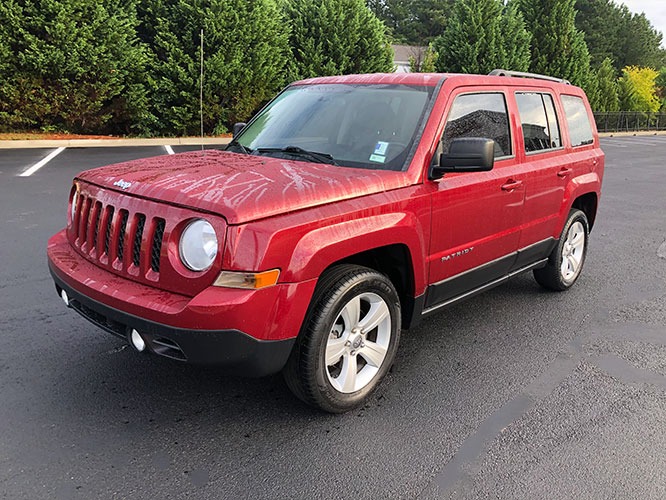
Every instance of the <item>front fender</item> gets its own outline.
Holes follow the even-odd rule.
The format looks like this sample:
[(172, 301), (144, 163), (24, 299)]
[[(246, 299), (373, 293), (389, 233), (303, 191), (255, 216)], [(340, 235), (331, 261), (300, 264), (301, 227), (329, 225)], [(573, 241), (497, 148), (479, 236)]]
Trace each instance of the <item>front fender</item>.
[(430, 213), (429, 198), (419, 185), (405, 190), (382, 193), (372, 197), (319, 207), (313, 209), (270, 218), (239, 226), (229, 226), (223, 260), (223, 268), (227, 270), (250, 271), (261, 271), (279, 268), (281, 272), (279, 281), (283, 283), (294, 283), (318, 278), (324, 270), (333, 264), (363, 252), (392, 245), (402, 245), (407, 248), (411, 258), (414, 282), (414, 290), (417, 296), (425, 290), (427, 274), (425, 259), (430, 235)]
[(289, 281), (300, 281), (317, 277), (330, 265), (359, 253), (391, 245), (405, 245), (410, 254), (413, 269), (415, 291), (417, 295), (425, 289), (426, 269), (424, 258), (427, 240), (421, 225), (414, 214), (406, 213), (389, 213), (345, 221), (316, 229), (304, 235), (295, 246), (288, 265), (284, 272), (284, 280)]

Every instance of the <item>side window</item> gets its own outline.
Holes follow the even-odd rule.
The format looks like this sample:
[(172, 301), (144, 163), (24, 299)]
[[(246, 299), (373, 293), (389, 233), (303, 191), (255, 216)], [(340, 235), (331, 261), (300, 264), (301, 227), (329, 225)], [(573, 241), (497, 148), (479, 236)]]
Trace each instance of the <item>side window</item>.
[(478, 93), (460, 95), (456, 97), (449, 113), (442, 138), (442, 146), (446, 153), (452, 140), (461, 137), (476, 137), (489, 138), (495, 140), (495, 158), (504, 156), (508, 156), (512, 154), (507, 108), (503, 93)]
[(561, 147), (560, 133), (552, 96), (548, 94), (532, 93), (516, 93), (516, 98), (523, 132), (525, 152), (533, 152)]
[(561, 98), (565, 113), (571, 141), (573, 147), (590, 144), (594, 142), (592, 129), (584, 102), (582, 98), (575, 96), (562, 95)]
[(555, 149), (563, 146), (562, 145), (560, 131), (557, 115), (555, 109), (553, 98), (550, 94), (543, 94), (542, 96), (548, 120), (551, 143)]

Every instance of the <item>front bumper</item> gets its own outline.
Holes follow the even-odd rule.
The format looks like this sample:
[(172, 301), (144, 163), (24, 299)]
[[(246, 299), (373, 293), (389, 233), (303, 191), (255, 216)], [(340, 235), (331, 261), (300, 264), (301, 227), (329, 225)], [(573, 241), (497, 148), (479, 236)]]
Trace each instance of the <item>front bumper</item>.
[(136, 317), (92, 300), (68, 286), (51, 271), (59, 296), (64, 289), (67, 295), (69, 306), (94, 324), (131, 344), (129, 338), (132, 330), (138, 331), (145, 342), (147, 351), (176, 360), (207, 365), (216, 365), (235, 375), (259, 377), (276, 373), (282, 369), (290, 354), (295, 339), (268, 341), (257, 340), (238, 330), (197, 330), (193, 331), (172, 327)]
[(49, 240), (48, 249), (49, 268), (59, 294), (64, 290), (69, 298), (69, 306), (101, 328), (128, 341), (133, 329), (139, 332), (146, 343), (146, 350), (162, 356), (198, 364), (217, 365), (234, 374), (249, 376), (261, 376), (278, 372), (286, 363), (305, 315), (316, 281), (282, 284), (259, 290), (245, 290), (210, 287), (193, 297), (184, 296), (161, 290), (125, 279), (100, 268), (80, 257), (69, 244), (64, 233), (60, 231)]

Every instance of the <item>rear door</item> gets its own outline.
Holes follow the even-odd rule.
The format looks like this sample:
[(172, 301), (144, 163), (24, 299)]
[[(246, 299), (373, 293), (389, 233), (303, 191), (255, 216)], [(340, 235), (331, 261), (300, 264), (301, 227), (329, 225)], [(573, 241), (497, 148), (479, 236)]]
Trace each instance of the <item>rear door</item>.
[(510, 118), (507, 109), (507, 93), (505, 89), (491, 91), (486, 88), (461, 88), (451, 96), (444, 133), (441, 139), (443, 151), (447, 151), (450, 143), (455, 137), (485, 137), (495, 140), (495, 166), (490, 172), (448, 174), (435, 182), (436, 188), (432, 195), (432, 228), (429, 261), (429, 284), (425, 307), (431, 309), (446, 303), (452, 299), (506, 275), (514, 260), (519, 241), (524, 196), (523, 175), (517, 161)]
[(583, 98), (575, 95), (558, 95), (551, 90), (520, 89), (513, 92), (521, 124), (518, 136), (519, 156), (523, 155), (525, 164), (528, 168), (525, 174), (525, 204), (519, 256), (513, 268), (518, 269), (547, 256), (558, 238), (571, 200), (567, 200), (567, 192), (576, 179), (594, 170), (602, 156), (595, 144), (588, 111)]
[(522, 158), (526, 167), (525, 176), (525, 195), (524, 216), (520, 244), (521, 254), (515, 265), (516, 269), (531, 264), (536, 260), (548, 255), (553, 243), (553, 237), (558, 221), (568, 177), (572, 172), (568, 167), (570, 159), (566, 152), (562, 137), (561, 114), (558, 110), (556, 97), (551, 90), (520, 89), (513, 93), (516, 102), (520, 123), (518, 134), (518, 156)]

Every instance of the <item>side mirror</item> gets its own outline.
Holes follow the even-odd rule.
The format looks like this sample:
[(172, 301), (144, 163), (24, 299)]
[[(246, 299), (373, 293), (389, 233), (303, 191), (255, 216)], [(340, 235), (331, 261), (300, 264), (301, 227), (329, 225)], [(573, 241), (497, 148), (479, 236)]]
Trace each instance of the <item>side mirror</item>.
[(445, 173), (458, 172), (479, 172), (492, 170), (494, 163), (494, 148), (495, 144), (494, 140), (486, 138), (466, 137), (453, 139), (450, 144), (449, 151), (440, 155), (439, 164), (432, 166), (429, 179), (434, 180), (441, 178)]
[(238, 122), (233, 125), (232, 137), (235, 138), (244, 128), (247, 124), (244, 122)]

